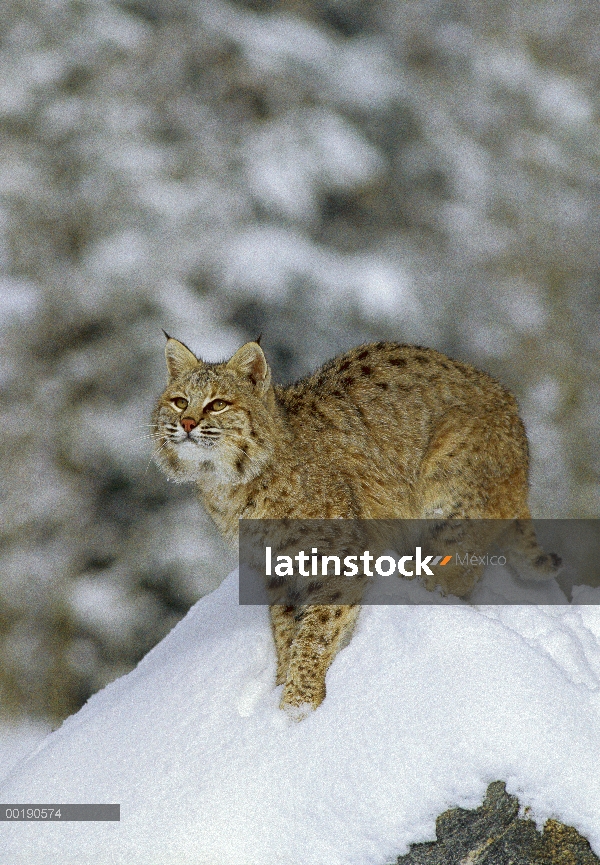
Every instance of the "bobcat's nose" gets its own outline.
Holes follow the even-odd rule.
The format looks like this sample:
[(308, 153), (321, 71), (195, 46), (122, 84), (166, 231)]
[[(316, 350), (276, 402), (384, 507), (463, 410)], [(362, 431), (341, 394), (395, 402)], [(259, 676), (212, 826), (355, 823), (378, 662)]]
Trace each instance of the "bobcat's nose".
[(188, 434), (197, 426), (197, 422), (191, 417), (187, 417), (180, 420), (180, 422), (185, 432)]

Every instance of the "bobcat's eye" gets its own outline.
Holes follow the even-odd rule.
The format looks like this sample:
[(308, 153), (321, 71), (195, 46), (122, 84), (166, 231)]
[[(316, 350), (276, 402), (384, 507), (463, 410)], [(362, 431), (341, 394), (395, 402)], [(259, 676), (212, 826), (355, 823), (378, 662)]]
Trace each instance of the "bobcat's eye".
[(188, 402), (185, 398), (181, 397), (177, 397), (172, 400), (173, 405), (179, 410), (183, 410), (188, 407)]
[(206, 406), (207, 410), (215, 412), (219, 412), (226, 408), (229, 404), (229, 403), (221, 399), (214, 400)]

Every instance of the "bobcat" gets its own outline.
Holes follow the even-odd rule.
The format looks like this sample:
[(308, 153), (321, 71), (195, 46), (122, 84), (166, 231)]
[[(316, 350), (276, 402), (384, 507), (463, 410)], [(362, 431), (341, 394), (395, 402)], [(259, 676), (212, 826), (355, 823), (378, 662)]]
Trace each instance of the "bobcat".
[[(554, 574), (560, 562), (557, 556), (543, 554), (528, 518), (528, 445), (514, 397), (489, 375), (429, 348), (385, 342), (360, 346), (328, 362), (314, 374), (286, 388), (272, 384), (269, 366), (258, 342), (247, 342), (227, 362), (211, 363), (198, 359), (183, 343), (165, 334), (169, 384), (157, 402), (152, 418), (158, 448), (154, 458), (171, 480), (195, 483), (201, 501), (225, 538), (233, 545), (237, 543), (239, 518), (397, 519), (478, 518), (509, 521), (513, 528), (511, 561), (524, 575), (542, 579)], [(300, 605), (271, 605), (270, 614), (277, 655), (277, 685), (284, 685), (281, 706), (298, 719), (319, 705), (325, 697), (325, 674), (337, 652), (349, 640), (359, 611), (359, 603), (323, 603), (323, 584), (315, 584), (317, 602), (309, 596)], [(444, 571), (444, 590), (466, 596), (482, 572), (481, 565), (460, 574), (450, 565)]]

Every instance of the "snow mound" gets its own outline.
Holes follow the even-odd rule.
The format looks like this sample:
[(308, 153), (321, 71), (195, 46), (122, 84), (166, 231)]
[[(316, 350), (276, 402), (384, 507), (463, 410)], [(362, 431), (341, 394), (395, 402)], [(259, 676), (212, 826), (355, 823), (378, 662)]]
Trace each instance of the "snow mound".
[(600, 853), (600, 777), (597, 770), (600, 735), (600, 608), (592, 606), (477, 607), (465, 605), (363, 607), (352, 643), (338, 655), (328, 673), (326, 701), (299, 724), (277, 709), (281, 688), (274, 689), (275, 658), (266, 607), (239, 607), (235, 571), (215, 592), (199, 601), (177, 627), (130, 673), (103, 689), (14, 769), (0, 785), (0, 800), (5, 803), (121, 803), (121, 822), (32, 824), (3, 822), (2, 865), (101, 865), (122, 862), (150, 865), (383, 865), (407, 850), (409, 843), (434, 839), (436, 815), (451, 806), (478, 807), (491, 780), (502, 779), (539, 823), (552, 816), (576, 827)]

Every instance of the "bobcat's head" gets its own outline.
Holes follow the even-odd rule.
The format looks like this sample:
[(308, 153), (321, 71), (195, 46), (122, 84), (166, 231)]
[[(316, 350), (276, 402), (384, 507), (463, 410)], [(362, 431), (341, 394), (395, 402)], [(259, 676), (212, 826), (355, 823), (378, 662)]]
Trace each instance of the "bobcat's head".
[(168, 336), (165, 352), (169, 381), (152, 414), (153, 432), (157, 445), (154, 459), (171, 479), (180, 482), (208, 479), (208, 473), (218, 482), (226, 482), (234, 485), (247, 482), (260, 473), (272, 455), (272, 413), (274, 401), (270, 371), (262, 350), (256, 341), (242, 346), (228, 362), (208, 363), (197, 358), (183, 343)]

